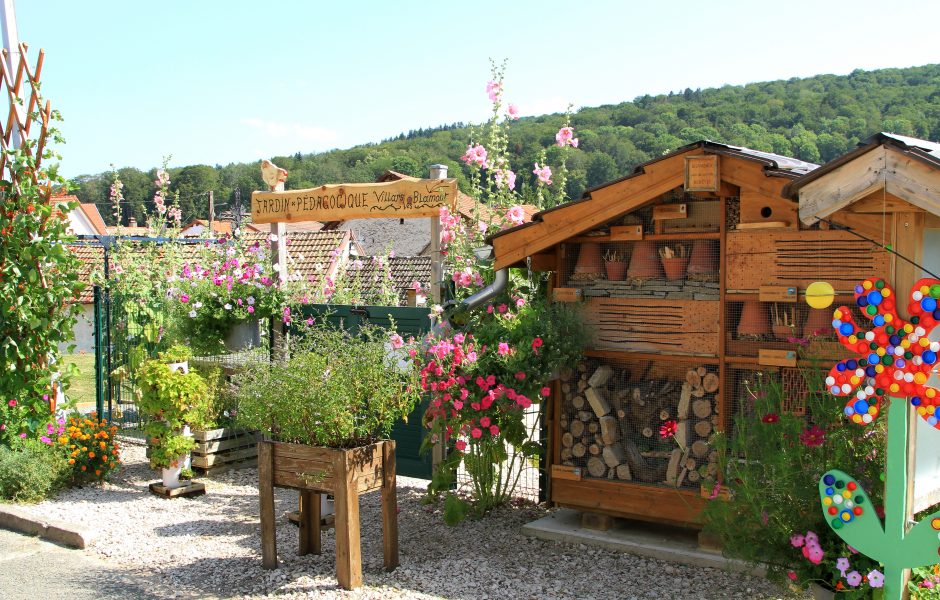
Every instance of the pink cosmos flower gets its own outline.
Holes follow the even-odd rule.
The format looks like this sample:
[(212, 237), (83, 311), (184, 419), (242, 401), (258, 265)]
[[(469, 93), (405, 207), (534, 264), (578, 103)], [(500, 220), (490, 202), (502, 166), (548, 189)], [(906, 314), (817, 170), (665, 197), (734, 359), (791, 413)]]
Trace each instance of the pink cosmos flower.
[(508, 210), (506, 214), (506, 218), (510, 220), (514, 225), (519, 225), (523, 224), (525, 219), (525, 215), (524, 211), (522, 207), (518, 205), (514, 205)]
[(547, 386), (541, 388), (540, 393), (541, 396), (546, 397), (550, 396), (551, 392), (551, 389)]
[(390, 342), (393, 349), (400, 349), (404, 344), (404, 340), (399, 334), (395, 333), (390, 338)]
[(507, 114), (510, 119), (514, 120), (518, 120), (520, 117), (519, 110), (517, 105), (510, 103), (507, 108)]
[(471, 435), (474, 439), (478, 439), (481, 438), (482, 434), (482, 430), (478, 428), (473, 428), (471, 431)]
[(805, 537), (806, 543), (811, 544), (818, 545), (818, 535), (811, 531), (807, 531)]
[(463, 440), (458, 440), (455, 444), (455, 448), (459, 451), (464, 452), (467, 446), (467, 442)]
[(511, 352), (508, 343), (502, 342), (501, 341), (498, 345), (498, 355), (503, 356), (507, 355)]
[(43, 443), (48, 445), (52, 443), (52, 440), (48, 437), (44, 435), (40, 437), (40, 441)]
[(552, 182), (551, 178), (552, 174), (551, 168), (547, 165), (540, 167), (537, 162), (533, 164), (535, 168), (532, 173), (537, 176), (540, 182), (545, 184), (549, 186)]
[(806, 429), (800, 433), (799, 438), (802, 444), (808, 447), (817, 447), (822, 446), (825, 442), (825, 431), (814, 425), (811, 427)]
[(180, 297), (180, 301), (183, 303), (188, 303), (188, 302), (190, 298), (187, 294), (181, 294)]
[(27, 436), (28, 435), (24, 432), (23, 432), (19, 434), (19, 436), (20, 438), (25, 439)]

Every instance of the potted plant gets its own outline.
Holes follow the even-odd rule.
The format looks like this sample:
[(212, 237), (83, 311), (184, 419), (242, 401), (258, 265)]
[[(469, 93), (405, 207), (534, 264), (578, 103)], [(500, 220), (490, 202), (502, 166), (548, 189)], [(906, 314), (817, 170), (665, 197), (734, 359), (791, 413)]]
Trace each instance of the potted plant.
[(688, 246), (681, 244), (676, 244), (674, 248), (667, 245), (660, 248), (659, 252), (666, 278), (669, 280), (681, 280), (685, 278), (686, 272), (690, 259)]
[(615, 281), (621, 281), (625, 279), (628, 264), (625, 259), (624, 254), (618, 250), (608, 249), (604, 254), (605, 268), (608, 280)]
[(784, 341), (795, 337), (795, 326), (794, 311), (793, 307), (781, 307), (775, 302), (771, 307), (772, 331), (777, 340)]
[(194, 370), (190, 370), (179, 363), (187, 363), (190, 354), (189, 349), (182, 346), (173, 346), (157, 358), (144, 362), (139, 369), (137, 380), (140, 390), (139, 409), (152, 420), (145, 427), (151, 449), (150, 459), (151, 467), (162, 469), (164, 487), (174, 489), (180, 486), (179, 475), (184, 466), (185, 458), (193, 447), (194, 443), (186, 428), (202, 426), (201, 416), (207, 413), (206, 407), (211, 401), (208, 387), (204, 379)]
[(358, 494), (382, 489), (385, 568), (394, 569), (398, 564), (394, 442), (385, 439), (394, 423), (409, 414), (418, 400), (420, 388), (416, 371), (411, 368), (404, 342), (399, 335), (373, 327), (362, 327), (355, 336), (335, 329), (307, 327), (291, 338), (287, 358), (273, 363), (251, 365), (235, 376), (238, 424), (266, 433), (266, 440), (259, 443), (258, 458), (263, 567), (277, 567), (274, 531), (274, 486), (301, 490), (300, 554), (319, 553), (320, 494), (333, 494), (335, 499), (337, 579), (342, 587), (350, 590), (362, 584), (358, 527)]
[(248, 243), (234, 239), (222, 238), (217, 242), (206, 245), (169, 278), (170, 286), (169, 293), (176, 303), (181, 332), (193, 348), (205, 353), (236, 351), (260, 344), (260, 319), (282, 315), (284, 309), (284, 295), (279, 278), (269, 263), (268, 252), (259, 241)]

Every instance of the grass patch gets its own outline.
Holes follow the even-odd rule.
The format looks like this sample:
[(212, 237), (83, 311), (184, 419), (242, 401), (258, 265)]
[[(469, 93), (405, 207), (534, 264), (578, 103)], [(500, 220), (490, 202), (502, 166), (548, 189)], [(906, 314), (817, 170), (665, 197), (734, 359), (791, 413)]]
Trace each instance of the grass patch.
[(64, 356), (64, 360), (68, 363), (75, 364), (79, 372), (72, 379), (66, 394), (67, 398), (74, 399), (80, 404), (89, 404), (93, 407), (95, 404), (96, 395), (95, 380), (95, 358), (94, 353), (87, 352)]

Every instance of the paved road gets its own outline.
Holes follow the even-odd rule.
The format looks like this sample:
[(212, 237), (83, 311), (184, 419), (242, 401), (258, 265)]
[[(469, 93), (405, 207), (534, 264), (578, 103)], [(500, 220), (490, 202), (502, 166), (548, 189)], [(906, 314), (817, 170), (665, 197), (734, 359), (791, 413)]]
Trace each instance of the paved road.
[(148, 597), (131, 583), (114, 583), (120, 580), (115, 570), (104, 561), (85, 551), (68, 549), (30, 536), (0, 529), (0, 600), (34, 600), (57, 599), (82, 600), (111, 600)]

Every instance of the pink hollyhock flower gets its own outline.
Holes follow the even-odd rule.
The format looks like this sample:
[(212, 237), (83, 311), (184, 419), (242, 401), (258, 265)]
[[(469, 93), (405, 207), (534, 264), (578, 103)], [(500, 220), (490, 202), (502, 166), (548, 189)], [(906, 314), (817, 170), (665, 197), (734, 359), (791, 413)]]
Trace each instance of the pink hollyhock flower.
[(511, 169), (496, 169), (494, 173), (494, 180), (496, 185), (499, 186), (505, 185), (507, 189), (511, 190), (515, 188), (516, 175)]
[(856, 587), (861, 584), (862, 580), (862, 576), (856, 571), (852, 571), (845, 576), (847, 583), (852, 586)]
[(489, 431), (492, 436), (495, 436), (499, 434), (500, 430), (498, 426), (494, 424), (489, 427)]
[(463, 440), (458, 440), (455, 444), (455, 448), (459, 451), (464, 452), (467, 446), (467, 442)]
[(503, 356), (507, 355), (511, 352), (508, 343), (502, 342), (501, 341), (498, 345), (498, 355)]
[(517, 105), (510, 103), (507, 108), (507, 114), (509, 118), (513, 120), (517, 120), (521, 117)]
[(395, 333), (390, 338), (390, 342), (393, 349), (400, 349), (404, 344), (404, 340), (399, 334)]
[(793, 534), (790, 538), (790, 542), (793, 547), (798, 548), (803, 546), (805, 542), (804, 536), (800, 534)]
[(884, 576), (881, 572), (876, 569), (874, 569), (868, 573), (867, 577), (870, 585), (874, 588), (878, 588), (883, 587), (884, 583)]
[(574, 135), (573, 130), (570, 126), (566, 126), (559, 129), (555, 136), (556, 142), (559, 147), (564, 147), (569, 145), (577, 147), (578, 143), (577, 139), (573, 137)]
[(540, 167), (537, 162), (533, 164), (535, 168), (532, 173), (537, 176), (540, 182), (545, 184), (549, 186), (552, 182), (551, 178), (552, 174), (551, 168), (547, 165)]
[(485, 416), (480, 419), (480, 425), (485, 428), (490, 426), (489, 425), (491, 424), (491, 419), (487, 416)]
[(488, 81), (486, 85), (486, 91), (487, 95), (491, 102), (496, 102), (500, 96), (502, 92), (502, 84), (498, 82), (494, 81)]
[(546, 397), (550, 396), (551, 392), (551, 389), (547, 386), (541, 388), (540, 393), (541, 396)]
[(510, 220), (514, 225), (521, 225), (524, 221), (525, 216), (524, 211), (522, 207), (518, 205), (514, 205), (508, 210), (506, 214), (506, 218)]
[(525, 380), (526, 376), (525, 372), (520, 371), (516, 373), (515, 373), (514, 377), (518, 380), (521, 381)]
[(478, 221), (478, 228), (480, 232), (480, 233), (485, 234), (488, 228), (488, 224), (483, 221)]
[(471, 431), (471, 435), (474, 439), (478, 439), (481, 438), (482, 434), (482, 430), (478, 428), (473, 428)]

